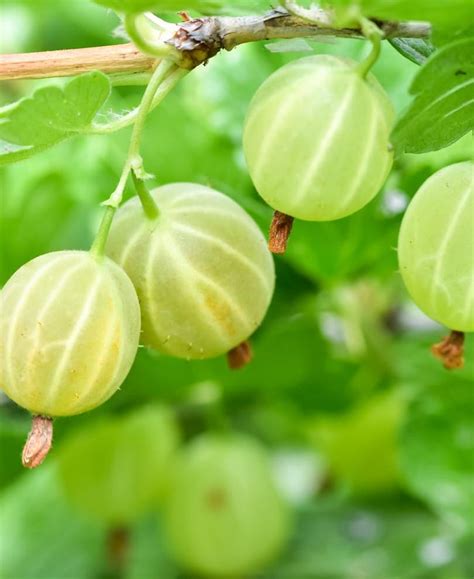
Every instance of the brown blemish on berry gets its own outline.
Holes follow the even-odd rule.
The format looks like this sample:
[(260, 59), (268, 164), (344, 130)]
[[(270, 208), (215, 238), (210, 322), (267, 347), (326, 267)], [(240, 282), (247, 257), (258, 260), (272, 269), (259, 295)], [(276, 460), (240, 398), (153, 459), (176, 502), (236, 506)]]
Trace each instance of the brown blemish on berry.
[(209, 508), (214, 511), (219, 511), (226, 507), (228, 501), (227, 496), (224, 490), (220, 488), (214, 488), (209, 491), (206, 496), (206, 503)]
[(224, 301), (215, 297), (210, 291), (204, 291), (204, 302), (208, 310), (228, 336), (235, 336), (236, 330), (232, 318), (232, 311), (229, 305)]

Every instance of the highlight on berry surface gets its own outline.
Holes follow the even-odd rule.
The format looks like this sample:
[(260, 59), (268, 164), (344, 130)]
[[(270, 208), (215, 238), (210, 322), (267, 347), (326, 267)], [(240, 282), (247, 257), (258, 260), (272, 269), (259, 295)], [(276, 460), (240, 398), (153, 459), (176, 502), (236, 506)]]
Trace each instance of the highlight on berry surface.
[[(89, 252), (75, 251), (61, 251), (40, 256), (21, 267), (5, 285), (0, 295), (1, 324), (0, 343), (0, 384), (3, 391), (16, 403), (39, 417), (51, 417), (75, 415), (96, 407), (113, 395), (125, 378), (133, 362), (137, 350), (140, 328), (139, 304), (132, 284), (123, 271), (109, 259), (96, 260)], [(33, 449), (41, 442), (30, 438), (25, 449), (26, 456), (40, 451)]]
[(457, 332), (474, 332), (474, 262), (472, 254), (474, 242), (474, 164), (471, 160), (448, 166), (435, 173), (421, 186), (406, 211), (400, 231), (398, 248), (400, 272), (409, 294), (421, 310), (434, 320)]
[(110, 232), (106, 253), (124, 268), (135, 286), (140, 301), (142, 317), (142, 341), (146, 345), (171, 355), (188, 359), (205, 359), (225, 354), (246, 340), (262, 322), (273, 295), (275, 277), (273, 261), (264, 237), (255, 223), (243, 209), (228, 197), (208, 187), (189, 183), (176, 183), (160, 187), (150, 192), (158, 212), (146, 215), (137, 197), (129, 201), (118, 211)]
[(244, 130), (243, 144), (249, 171), (257, 191), (271, 207), (281, 213), (304, 220), (315, 221), (335, 220), (356, 212), (372, 200), (382, 187), (392, 166), (393, 155), (389, 141), (394, 115), (393, 107), (378, 81), (369, 73), (366, 79), (360, 75), (357, 62), (333, 56), (319, 55), (300, 59), (284, 66), (271, 75), (260, 87), (250, 104)]
[(278, 555), (288, 536), (289, 523), (287, 510), (275, 487), (269, 467), (267, 454), (257, 441), (243, 435), (222, 435), (208, 434), (196, 439), (182, 454), (178, 462), (172, 490), (165, 512), (165, 528), (174, 554), (184, 567), (200, 574), (223, 577), (243, 576), (259, 570)]

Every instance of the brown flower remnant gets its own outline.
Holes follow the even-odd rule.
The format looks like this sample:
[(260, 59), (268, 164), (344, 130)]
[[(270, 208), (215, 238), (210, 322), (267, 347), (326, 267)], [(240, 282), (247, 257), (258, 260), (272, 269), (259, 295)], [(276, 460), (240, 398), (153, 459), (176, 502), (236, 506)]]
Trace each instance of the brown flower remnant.
[(270, 229), (269, 241), (268, 246), (271, 252), (277, 254), (283, 254), (286, 250), (289, 237), (293, 226), (294, 218), (278, 211), (275, 211)]
[(34, 416), (32, 420), (32, 427), (23, 449), (22, 458), (22, 462), (24, 467), (32, 469), (38, 467), (46, 457), (52, 445), (53, 433), (53, 424), (51, 418), (43, 416)]
[(464, 341), (465, 337), (463, 332), (456, 331), (452, 330), (450, 334), (443, 339), (443, 341), (432, 346), (431, 350), (434, 355), (443, 362), (444, 367), (449, 370), (458, 369), (462, 368), (464, 365)]
[(248, 341), (244, 341), (236, 347), (229, 351), (227, 355), (228, 364), (229, 368), (234, 370), (242, 368), (251, 362), (253, 355), (252, 349), (250, 344)]

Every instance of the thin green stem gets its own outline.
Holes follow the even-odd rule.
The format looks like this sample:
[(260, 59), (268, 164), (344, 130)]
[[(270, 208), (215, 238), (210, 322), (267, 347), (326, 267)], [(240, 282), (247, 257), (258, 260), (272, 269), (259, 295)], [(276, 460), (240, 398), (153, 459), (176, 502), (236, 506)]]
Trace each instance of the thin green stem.
[(121, 73), (110, 75), (110, 80), (112, 87), (131, 86), (143, 86), (148, 84), (151, 78), (152, 73), (148, 72), (137, 72), (135, 73)]
[(116, 209), (117, 208), (108, 206), (105, 210), (97, 235), (90, 250), (91, 254), (98, 258), (103, 257), (108, 236), (112, 223)]
[(361, 28), (364, 35), (371, 42), (372, 46), (371, 51), (365, 60), (361, 62), (358, 68), (358, 72), (362, 78), (365, 78), (380, 56), (382, 40), (384, 36), (383, 32), (378, 27), (374, 22), (364, 18), (361, 21)]
[[(129, 113), (115, 120), (103, 125), (93, 125), (91, 133), (94, 134), (109, 134), (127, 127), (134, 123), (138, 115), (139, 109), (138, 107)], [(178, 68), (167, 77), (159, 87), (155, 95), (149, 112), (156, 108), (174, 87), (189, 71), (185, 69)]]
[(143, 180), (138, 177), (133, 170), (132, 173), (132, 177), (136, 191), (142, 205), (144, 211), (146, 215), (150, 220), (154, 220), (158, 217), (160, 212), (158, 207), (150, 192), (146, 186)]
[[(103, 257), (108, 236), (115, 212), (122, 200), (124, 190), (131, 170), (135, 178), (139, 180), (140, 174), (144, 173), (141, 156), (139, 152), (141, 136), (147, 116), (151, 109), (158, 104), (175, 85), (182, 75), (174, 77), (173, 83), (167, 85), (167, 91), (162, 91), (159, 98), (157, 94), (158, 90), (172, 69), (177, 69), (177, 65), (167, 60), (163, 60), (158, 66), (154, 72), (146, 89), (139, 107), (134, 118), (135, 122), (130, 142), (128, 154), (118, 183), (113, 193), (105, 203), (106, 209), (95, 240), (91, 248), (91, 253), (97, 257)], [(148, 211), (154, 210), (148, 203)], [(159, 208), (155, 207), (156, 216)]]
[(139, 152), (141, 137), (147, 116), (151, 109), (158, 89), (170, 71), (178, 66), (168, 60), (163, 60), (158, 66), (154, 72), (146, 89), (136, 115), (127, 157), (118, 185), (110, 197), (104, 204), (116, 208), (120, 205), (128, 177), (132, 169), (138, 174), (142, 169), (142, 161)]
[(177, 56), (176, 51), (170, 44), (166, 44), (160, 37), (159, 31), (153, 29), (151, 24), (143, 14), (126, 14), (124, 18), (124, 24), (126, 32), (132, 41), (139, 50), (144, 53), (155, 57), (172, 58)]

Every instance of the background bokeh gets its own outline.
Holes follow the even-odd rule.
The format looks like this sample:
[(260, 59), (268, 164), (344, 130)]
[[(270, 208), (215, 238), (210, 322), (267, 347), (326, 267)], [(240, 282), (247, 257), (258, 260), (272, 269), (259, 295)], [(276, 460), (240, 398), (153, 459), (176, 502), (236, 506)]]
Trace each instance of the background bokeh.
[[(53, 453), (36, 473), (22, 471), (19, 453), (29, 427), (29, 415), (2, 397), (0, 411), (0, 578), (5, 579), (84, 579), (116, 576), (107, 559), (108, 526), (84, 513), (67, 499), (59, 482), (55, 457), (70, 434), (86, 431), (98, 418), (113, 415), (117, 420), (151, 402), (167, 406), (177, 418), (183, 443), (216, 426), (216, 407), (234, 430), (249, 434), (267, 446), (278, 485), (294, 511), (292, 536), (282, 555), (258, 576), (265, 578), (409, 578), (464, 579), (473, 576), (474, 466), (474, 356), (472, 335), (467, 342), (466, 369), (450, 374), (429, 354), (429, 345), (443, 337), (445, 330), (429, 320), (410, 302), (397, 271), (397, 235), (404, 208), (422, 182), (440, 167), (469, 157), (473, 139), (469, 136), (440, 152), (399, 158), (383, 192), (367, 208), (348, 218), (332, 223), (296, 223), (287, 255), (276, 258), (277, 289), (269, 314), (253, 339), (255, 360), (241, 372), (229, 372), (224, 359), (199, 362), (176, 360), (142, 349), (124, 386), (108, 403), (86, 415), (57, 421)], [(259, 43), (221, 54), (186, 78), (147, 122), (142, 151), (147, 170), (156, 175), (156, 184), (188, 180), (209, 185), (236, 199), (266, 231), (272, 214), (256, 195), (245, 168), (240, 138), (247, 105), (259, 84), (277, 67), (307, 52), (287, 52), (289, 45)], [(113, 190), (125, 158), (129, 129), (113, 135), (79, 137), (0, 171), (0, 286), (24, 263), (40, 254), (58, 249), (89, 248), (100, 218), (100, 204)], [(114, 14), (85, 0), (4, 0), (0, 9), (0, 48), (2, 53), (93, 46), (119, 42), (112, 34), (118, 22)], [(130, 529), (129, 554), (120, 572), (125, 579), (181, 579), (188, 576), (170, 553), (159, 515), (152, 510), (139, 517)], [(374, 71), (400, 113), (409, 103), (408, 87), (417, 67), (386, 45)], [(325, 39), (296, 47), (359, 58), (367, 49), (361, 41)], [(16, 100), (49, 81), (1, 82), (0, 105)], [(123, 87), (115, 89), (106, 109), (127, 110), (138, 103), (142, 89)]]

